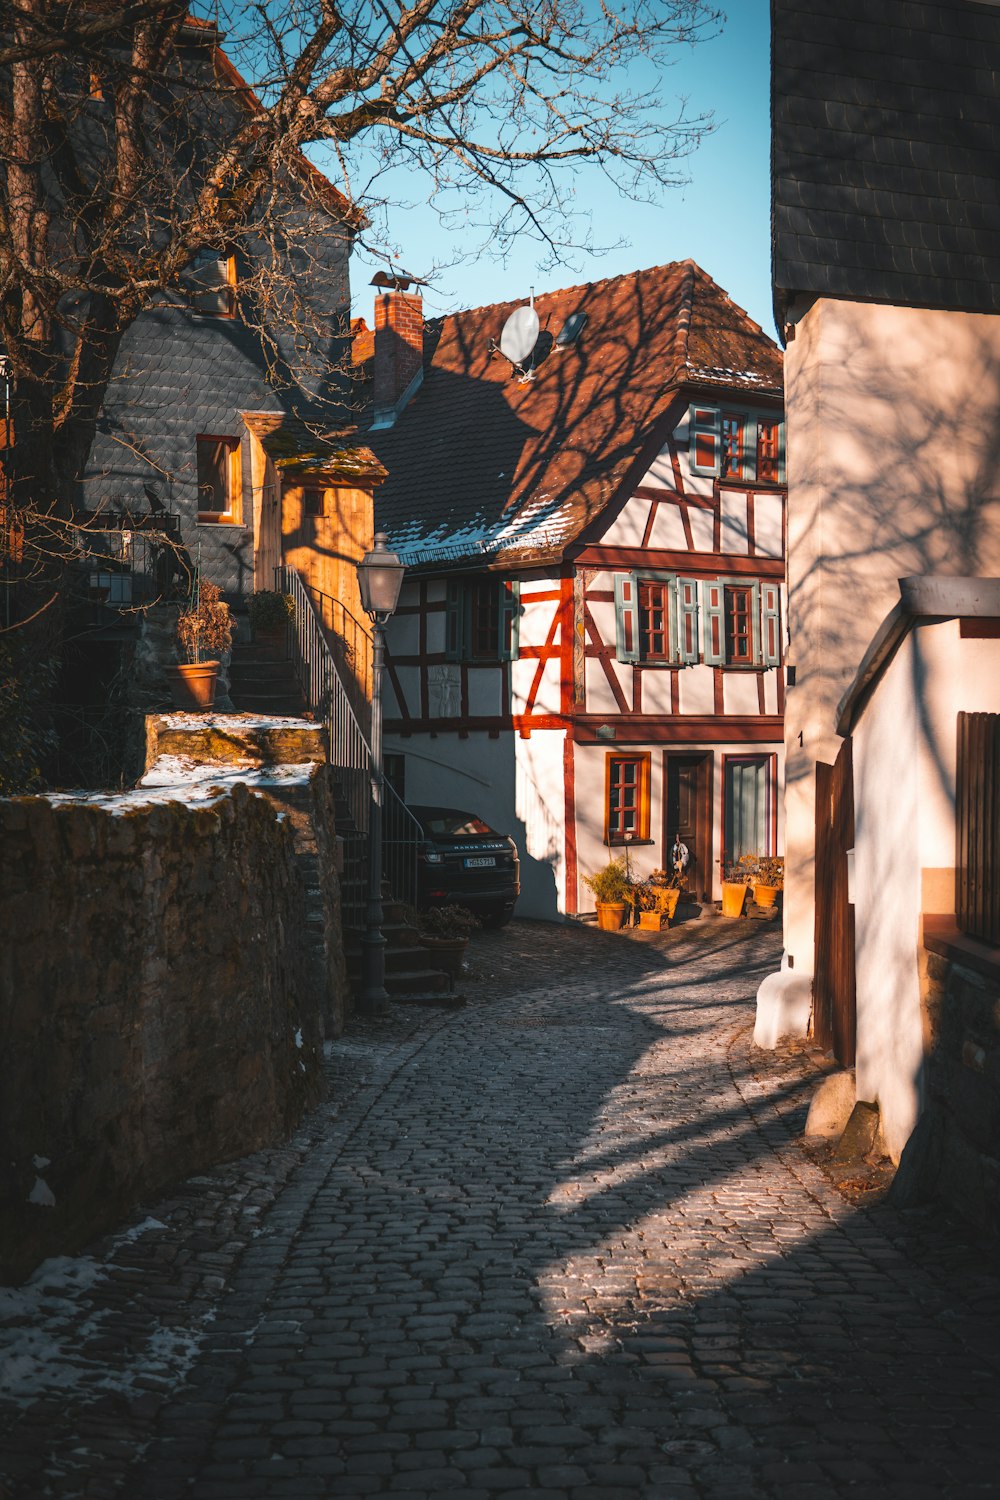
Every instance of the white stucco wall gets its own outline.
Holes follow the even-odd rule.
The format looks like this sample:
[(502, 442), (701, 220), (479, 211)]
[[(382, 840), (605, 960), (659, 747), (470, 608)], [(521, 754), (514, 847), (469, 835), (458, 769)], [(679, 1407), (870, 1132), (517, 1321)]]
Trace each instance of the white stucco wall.
[(519, 850), (522, 891), (516, 915), (556, 920), (564, 908), (564, 850), (562, 832), (565, 793), (562, 731), (537, 731), (527, 741), (507, 732), (492, 740), (487, 733), (473, 732), (464, 741), (452, 736), (385, 737), (385, 752), (404, 755), (406, 801), (454, 806), (478, 814), (500, 832), (512, 835)]
[(790, 660), (798, 676), (786, 699), (786, 831), (785, 944), (799, 974), (813, 968), (814, 764), (836, 758), (835, 710), (876, 628), (898, 597), (898, 578), (927, 573), (1000, 576), (1000, 317), (820, 301), (799, 315), (785, 355), (787, 434)]
[[(855, 917), (857, 992), (857, 1097), (879, 1103), (887, 1145), (897, 1160), (920, 1110), (923, 1043), (920, 1003), (921, 921), (924, 889), (941, 886), (940, 874), (955, 867), (955, 825), (956, 728), (958, 712), (1000, 712), (1000, 641), (961, 640), (958, 621), (915, 627), (892, 660), (853, 732), (855, 804)], [(934, 879), (925, 888), (925, 873)]]

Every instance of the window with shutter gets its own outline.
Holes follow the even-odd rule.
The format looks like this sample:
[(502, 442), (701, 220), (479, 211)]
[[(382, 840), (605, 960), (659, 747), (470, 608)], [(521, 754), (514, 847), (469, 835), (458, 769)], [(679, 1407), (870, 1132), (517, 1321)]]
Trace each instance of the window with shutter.
[(777, 583), (766, 581), (761, 586), (761, 608), (762, 658), (764, 666), (775, 666), (781, 663), (780, 587)]
[(616, 622), (616, 655), (619, 662), (637, 662), (640, 658), (640, 641), (638, 603), (638, 584), (635, 574), (615, 574), (614, 579)]
[(698, 662), (700, 655), (698, 593), (698, 581), (693, 579), (677, 578), (676, 583), (677, 621), (677, 655), (682, 664), (693, 664)]
[(233, 255), (222, 252), (216, 248), (204, 247), (195, 254), (186, 277), (191, 290), (191, 305), (194, 311), (206, 316), (234, 317), (236, 309), (236, 263)]
[(689, 414), (689, 463), (693, 474), (718, 475), (720, 468), (720, 414), (717, 408), (692, 405)]
[(199, 520), (235, 523), (241, 521), (241, 476), (239, 440), (235, 437), (202, 435), (196, 439), (198, 508)]
[(743, 415), (730, 412), (723, 412), (721, 420), (721, 474), (723, 478), (732, 478), (741, 479), (747, 476), (744, 455), (744, 439), (746, 420)]
[(489, 576), (481, 579), (449, 580), (447, 584), (445, 624), (445, 656), (448, 661), (492, 662), (515, 660), (518, 656), (520, 602), (519, 581)]

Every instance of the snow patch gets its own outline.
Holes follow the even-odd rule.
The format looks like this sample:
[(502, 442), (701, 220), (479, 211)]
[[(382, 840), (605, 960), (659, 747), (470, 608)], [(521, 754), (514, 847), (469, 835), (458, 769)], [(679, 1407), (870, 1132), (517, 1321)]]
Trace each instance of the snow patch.
[(44, 1180), (39, 1175), (26, 1201), (41, 1206), (54, 1207), (56, 1203), (55, 1195)]

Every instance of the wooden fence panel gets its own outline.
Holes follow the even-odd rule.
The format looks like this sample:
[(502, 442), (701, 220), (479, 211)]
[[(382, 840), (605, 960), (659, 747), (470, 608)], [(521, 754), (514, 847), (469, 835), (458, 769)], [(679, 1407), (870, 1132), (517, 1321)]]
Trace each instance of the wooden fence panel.
[(854, 1065), (856, 1044), (856, 992), (854, 910), (848, 899), (847, 851), (854, 845), (853, 765), (851, 739), (845, 740), (834, 766), (818, 762), (816, 772), (814, 1033), (817, 1041), (845, 1067)]
[(1000, 944), (1000, 714), (960, 713), (958, 719), (956, 806), (956, 923), (962, 931), (992, 945)]

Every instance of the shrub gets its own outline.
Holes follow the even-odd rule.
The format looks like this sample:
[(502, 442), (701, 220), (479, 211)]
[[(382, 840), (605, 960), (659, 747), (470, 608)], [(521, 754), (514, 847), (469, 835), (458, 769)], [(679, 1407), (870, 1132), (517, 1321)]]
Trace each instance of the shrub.
[(593, 893), (597, 902), (604, 904), (631, 903), (633, 890), (623, 858), (618, 857), (609, 859), (609, 863), (595, 874), (583, 876), (584, 883)]
[(276, 632), (285, 628), (294, 617), (296, 609), (292, 595), (272, 590), (258, 590), (251, 595), (249, 601), (249, 617), (251, 626), (255, 631)]
[(195, 663), (220, 656), (230, 649), (232, 638), (232, 623), (229, 607), (221, 597), (221, 589), (213, 583), (202, 581), (199, 587), (197, 605), (182, 611), (178, 619), (176, 634), (178, 640), (189, 662)]

